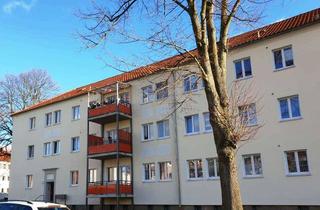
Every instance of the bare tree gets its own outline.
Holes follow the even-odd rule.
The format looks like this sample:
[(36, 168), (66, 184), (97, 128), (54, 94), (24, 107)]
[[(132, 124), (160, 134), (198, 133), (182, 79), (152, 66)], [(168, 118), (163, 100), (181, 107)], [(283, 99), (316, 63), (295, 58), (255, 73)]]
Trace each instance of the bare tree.
[(13, 125), (11, 115), (14, 112), (26, 109), (28, 107), (48, 98), (54, 94), (58, 89), (56, 84), (45, 70), (33, 70), (17, 75), (5, 75), (2, 81), (0, 81), (0, 146), (6, 146), (12, 143), (12, 126)]
[[(107, 1), (103, 6), (93, 2), (92, 11), (79, 13), (80, 18), (84, 19), (86, 32), (79, 34), (87, 47), (94, 47), (103, 43), (107, 38), (111, 39), (113, 33), (123, 36), (126, 42), (143, 41), (150, 44), (155, 50), (163, 52), (165, 47), (177, 50), (182, 56), (193, 58), (199, 69), (201, 78), (204, 82), (204, 87), (210, 114), (210, 122), (214, 130), (213, 134), (219, 161), (220, 178), (223, 210), (243, 210), (238, 178), (238, 172), (236, 158), (236, 151), (240, 141), (252, 137), (256, 131), (247, 127), (245, 118), (241, 117), (241, 112), (252, 111), (249, 104), (245, 104), (250, 97), (239, 98), (236, 93), (228, 91), (227, 82), (227, 63), (229, 30), (231, 24), (242, 26), (255, 23), (261, 15), (257, 7), (270, 0), (156, 0), (152, 1), (136, 0), (121, 0), (119, 1)], [(132, 28), (127, 23), (138, 16), (148, 20), (154, 20), (154, 28), (150, 28), (150, 34), (141, 37), (139, 33), (132, 35)], [(197, 47), (195, 51), (189, 51), (190, 43)], [(240, 111), (238, 107), (240, 102), (244, 104)], [(241, 100), (231, 100), (231, 98)]]

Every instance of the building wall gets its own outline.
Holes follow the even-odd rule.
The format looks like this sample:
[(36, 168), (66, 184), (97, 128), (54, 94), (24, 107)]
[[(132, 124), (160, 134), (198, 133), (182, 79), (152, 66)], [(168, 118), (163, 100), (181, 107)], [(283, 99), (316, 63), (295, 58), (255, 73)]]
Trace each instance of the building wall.
[[(320, 31), (319, 24), (230, 51), (228, 59), (228, 83), (230, 88), (235, 78), (233, 61), (245, 57), (250, 57), (253, 74), (252, 78), (239, 81), (240, 85), (248, 85), (253, 92), (257, 91), (257, 107), (261, 107), (257, 115), (258, 125), (262, 126), (254, 139), (240, 145), (237, 155), (238, 159), (239, 177), (244, 205), (319, 205), (320, 190), (317, 186), (320, 175), (320, 160), (317, 150), (319, 146), (317, 129), (320, 123), (318, 122), (319, 110), (317, 106), (320, 96), (316, 92), (320, 87), (317, 59), (320, 53), (318, 35)], [(130, 82), (131, 86), (133, 149), (134, 203), (138, 205), (179, 205), (179, 190), (182, 205), (221, 205), (219, 179), (209, 179), (207, 175), (206, 158), (217, 157), (212, 133), (204, 132), (204, 122), (203, 115), (208, 109), (203, 88), (191, 94), (183, 94), (183, 75), (187, 71), (197, 71), (197, 67), (193, 65), (187, 65), (175, 70), (174, 78), (169, 72), (149, 76), (145, 78)], [(10, 199), (33, 199), (42, 194), (44, 187), (44, 169), (58, 168), (56, 180), (57, 185), (56, 194), (69, 194), (68, 204), (83, 204), (85, 200), (86, 181), (85, 177), (86, 163), (87, 96), (82, 96), (15, 116), (14, 121), (14, 139), (12, 157), (12, 188), (10, 192)], [(284, 150), (306, 149), (311, 173), (307, 176), (287, 176), (285, 170)], [(294, 121), (280, 121), (278, 98), (289, 96), (299, 94), (302, 118)], [(169, 97), (162, 101), (156, 101), (142, 104), (142, 87), (162, 81), (169, 78)], [(156, 127), (156, 122), (164, 119), (169, 119), (170, 125), (170, 138), (160, 139), (156, 137), (156, 129), (152, 141), (142, 142), (142, 123), (152, 123)], [(274, 71), (272, 49), (292, 45), (295, 66), (282, 71)], [(263, 176), (258, 178), (247, 178), (242, 176), (244, 172), (242, 155), (261, 153)], [(204, 177), (196, 180), (189, 180), (188, 174), (187, 160), (201, 159), (203, 163)], [(195, 135), (185, 135), (185, 117), (192, 114), (200, 114), (200, 132)], [(60, 139), (63, 147), (59, 156), (43, 157), (43, 142)], [(44, 128), (44, 117), (46, 112), (62, 109), (62, 124), (48, 128)], [(173, 177), (171, 181), (160, 181), (159, 176), (159, 169), (158, 162), (171, 161), (173, 165)], [(143, 163), (156, 163), (156, 180), (151, 182), (143, 181)], [(70, 153), (70, 137), (79, 135), (81, 140), (81, 152), (74, 154)], [(71, 106), (81, 104), (81, 121), (71, 122)], [(70, 173), (72, 169), (80, 171), (80, 182), (78, 187), (70, 187)], [(34, 174), (34, 188), (25, 190), (25, 178), (27, 174)], [(35, 158), (31, 161), (26, 159), (27, 145), (35, 144)], [(28, 130), (28, 119), (33, 116), (37, 116), (37, 128), (33, 131)], [(98, 180), (100, 179), (101, 165), (100, 161), (91, 160), (89, 168), (98, 168)], [(101, 136), (101, 128), (90, 122), (90, 133)], [(191, 98), (174, 112), (180, 102), (186, 98)], [(105, 166), (114, 165), (113, 160), (105, 160)], [(114, 128), (115, 124), (107, 124), (105, 130)], [(125, 127), (130, 123), (122, 121), (121, 126)], [(180, 176), (178, 176), (178, 169), (179, 165)]]
[[(24, 113), (13, 117), (14, 124), (12, 152), (12, 163), (11, 188), (9, 199), (24, 199), (33, 200), (37, 198), (41, 199), (44, 194), (45, 183), (44, 182), (45, 174), (44, 170), (49, 169), (56, 169), (55, 186), (55, 194), (67, 194), (68, 197), (67, 204), (85, 204), (86, 186), (86, 165), (87, 143), (87, 95), (86, 95), (51, 105), (29, 112)], [(43, 154), (43, 143), (51, 141), (61, 140), (61, 153), (58, 155), (45, 157)], [(45, 127), (45, 114), (57, 110), (62, 110), (61, 124)], [(79, 182), (78, 186), (70, 186), (70, 170), (79, 170)], [(80, 152), (71, 152), (71, 137), (80, 136)], [(72, 120), (72, 107), (80, 104), (80, 120)], [(28, 145), (35, 145), (35, 158), (27, 160), (27, 149)], [(26, 175), (33, 175), (33, 186), (30, 190), (26, 188)], [(30, 132), (29, 128), (29, 118), (36, 117), (36, 128)], [(91, 166), (94, 167), (95, 161), (92, 161)]]
[[(249, 87), (257, 95), (258, 123), (262, 127), (254, 138), (240, 146), (237, 153), (238, 159), (239, 177), (244, 205), (320, 205), (318, 198), (320, 191), (316, 186), (320, 171), (317, 150), (319, 144), (317, 131), (319, 110), (315, 104), (320, 99), (319, 94), (315, 94), (320, 85), (318, 77), (317, 60), (320, 51), (317, 45), (319, 41), (316, 37), (320, 30), (320, 26), (316, 25), (233, 50), (229, 54), (228, 68), (229, 72), (228, 77), (229, 88), (235, 79), (234, 66), (233, 61), (241, 58), (250, 57), (253, 74), (252, 78), (240, 81), (241, 85)], [(221, 204), (219, 179), (209, 180), (207, 176), (206, 158), (217, 157), (212, 134), (204, 132), (204, 122), (202, 114), (208, 110), (204, 93), (201, 89), (190, 96), (183, 94), (182, 80), (175, 81), (177, 99), (181, 101), (187, 97), (192, 97), (191, 101), (186, 103), (177, 112), (177, 119), (176, 123), (170, 116), (170, 131), (172, 135), (175, 124), (178, 131), (179, 157), (179, 164), (181, 175), (181, 196), (183, 205), (212, 205)], [(156, 140), (148, 142), (141, 142), (141, 124), (148, 122), (155, 122), (162, 119), (169, 111), (172, 101), (169, 97), (165, 103), (154, 102), (146, 104), (141, 104), (141, 87), (156, 83), (157, 79), (162, 80), (167, 76), (152, 75), (147, 78), (132, 82), (133, 102), (134, 170), (135, 204), (151, 204), (177, 203), (177, 171), (173, 172), (173, 181), (168, 183), (162, 183), (158, 181), (151, 183), (143, 183), (142, 178), (143, 174), (141, 168), (143, 163), (171, 160), (175, 166), (176, 155), (173, 136), (165, 140)], [(311, 175), (305, 176), (286, 176), (284, 151), (306, 149)], [(289, 96), (299, 94), (302, 118), (294, 121), (280, 121), (280, 113), (278, 98)], [(289, 45), (292, 45), (295, 66), (281, 71), (275, 71), (273, 65), (273, 57), (272, 50)], [(242, 155), (261, 153), (263, 176), (258, 178), (243, 178), (244, 169)], [(186, 161), (192, 159), (203, 159), (204, 178), (196, 180), (188, 180), (188, 170)], [(185, 135), (184, 117), (193, 114), (200, 114), (200, 133), (196, 135)], [(184, 74), (186, 70), (195, 70), (196, 66), (183, 66), (180, 74)], [(177, 73), (176, 78), (180, 78)]]

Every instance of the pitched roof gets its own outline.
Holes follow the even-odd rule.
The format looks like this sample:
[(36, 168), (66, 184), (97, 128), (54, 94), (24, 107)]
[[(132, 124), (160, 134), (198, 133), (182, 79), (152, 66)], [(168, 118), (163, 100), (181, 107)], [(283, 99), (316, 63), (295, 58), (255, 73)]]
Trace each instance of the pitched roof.
[[(103, 80), (80, 87), (64, 93), (47, 100), (40, 102), (21, 111), (16, 112), (11, 115), (15, 115), (48, 105), (66, 100), (75, 97), (85, 94), (92, 90), (97, 89), (113, 84), (118, 81), (121, 82), (126, 82), (141, 78), (147, 75), (155, 73), (167, 68), (172, 68), (191, 60), (193, 57), (187, 54), (183, 54), (170, 57), (166, 59), (144, 66), (138, 68), (131, 71), (107, 78)], [(272, 37), (278, 35), (285, 33), (320, 22), (320, 8), (292, 17), (288, 19), (271, 24), (233, 37), (229, 38), (228, 43), (229, 49), (232, 49), (258, 41)], [(197, 51), (195, 50), (190, 51), (193, 55), (197, 55)]]

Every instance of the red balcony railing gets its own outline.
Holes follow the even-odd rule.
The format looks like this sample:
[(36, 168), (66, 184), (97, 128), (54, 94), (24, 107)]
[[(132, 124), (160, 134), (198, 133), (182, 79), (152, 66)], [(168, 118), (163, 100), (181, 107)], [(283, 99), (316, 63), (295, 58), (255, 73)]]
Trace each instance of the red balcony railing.
[[(117, 105), (114, 103), (110, 104), (105, 104), (98, 106), (89, 109), (89, 117), (95, 117), (107, 114), (115, 113)], [(127, 103), (120, 103), (119, 106), (119, 112), (127, 115), (131, 116), (132, 112), (131, 111), (131, 104)]]
[[(88, 185), (88, 195), (102, 195), (115, 194), (117, 193), (116, 186), (117, 186), (115, 182), (90, 182)], [(133, 190), (132, 189), (132, 185), (130, 181), (119, 181), (119, 194), (126, 195), (132, 195)]]
[(90, 155), (106, 153), (112, 153), (117, 152), (117, 142), (119, 139), (119, 152), (126, 153), (132, 153), (131, 135), (132, 134), (128, 132), (123, 130), (119, 130), (118, 132), (118, 136), (119, 138), (115, 140), (110, 138), (111, 139), (103, 139), (102, 137), (98, 137), (93, 135), (89, 135), (88, 138), (88, 146), (89, 146), (88, 150), (88, 154)]

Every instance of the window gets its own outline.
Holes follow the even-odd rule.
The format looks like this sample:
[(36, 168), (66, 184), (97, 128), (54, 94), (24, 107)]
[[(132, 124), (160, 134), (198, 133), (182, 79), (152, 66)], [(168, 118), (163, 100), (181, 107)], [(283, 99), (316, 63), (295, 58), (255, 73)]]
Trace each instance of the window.
[(210, 116), (209, 112), (207, 112), (203, 114), (204, 120), (204, 125), (205, 127), (204, 126), (205, 131), (212, 131), (212, 127), (210, 121)]
[(199, 178), (203, 178), (202, 161), (201, 159), (198, 159), (194, 160), (190, 160), (186, 161), (188, 162), (189, 178), (192, 179)]
[(186, 76), (188, 77), (184, 78), (184, 92), (188, 92), (193, 91), (198, 89), (198, 80), (199, 78), (195, 75), (189, 75), (191, 76)]
[(143, 164), (144, 170), (144, 180), (147, 181), (154, 181), (156, 177), (155, 172), (155, 163), (145, 163), (147, 164)]
[(119, 94), (120, 99), (120, 103), (130, 103), (130, 99), (129, 94), (128, 92), (124, 92), (124, 93)]
[(26, 188), (32, 188), (33, 186), (33, 175), (27, 175), (26, 178)]
[(145, 140), (151, 140), (153, 137), (153, 123), (150, 123), (142, 125), (143, 133), (142, 139)]
[(143, 87), (142, 90), (143, 97), (142, 98), (142, 102), (145, 103), (151, 102), (153, 97), (153, 92), (152, 87), (150, 84), (149, 86)]
[(286, 162), (287, 173), (288, 175), (303, 174), (308, 174), (310, 173), (308, 163), (307, 155), (307, 151), (305, 150), (299, 150), (297, 151), (287, 151), (285, 152)]
[(239, 79), (248, 77), (252, 76), (252, 71), (250, 58), (245, 58), (240, 60), (234, 61), (236, 77), (236, 79)]
[(44, 156), (48, 156), (51, 155), (51, 144), (49, 141), (48, 143), (44, 143)]
[(79, 181), (79, 172), (77, 171), (71, 171), (70, 175), (71, 173), (71, 185), (74, 186), (78, 185)]
[(89, 169), (89, 182), (93, 183), (97, 181), (97, 169)]
[(275, 69), (279, 70), (280, 69), (291, 66), (295, 65), (294, 64), (294, 62), (292, 48), (290, 45), (289, 47), (285, 47), (281, 49), (273, 50), (274, 60)]
[(169, 137), (170, 133), (169, 135), (169, 120), (165, 120), (157, 122), (158, 136), (158, 138), (162, 138)]
[(106, 131), (106, 136), (108, 139), (108, 143), (110, 144), (116, 142), (117, 138), (117, 133), (115, 129), (113, 130)]
[(29, 119), (29, 129), (31, 130), (35, 129), (36, 123), (36, 119), (37, 118), (33, 117)]
[(163, 99), (168, 97), (168, 86), (167, 81), (163, 81), (163, 82), (156, 83), (156, 96), (157, 100)]
[(159, 165), (160, 176), (160, 180), (171, 180), (172, 178), (172, 163), (170, 162), (160, 162)]
[(293, 96), (284, 98), (282, 98), (278, 99), (280, 107), (281, 117), (281, 119), (285, 120), (288, 119), (300, 118), (301, 116), (300, 110), (299, 99), (298, 95)]
[(218, 178), (220, 176), (219, 171), (218, 159), (216, 158), (209, 158), (207, 159), (208, 171), (208, 177), (211, 178)]
[(75, 106), (73, 107), (72, 108), (72, 118), (73, 120), (77, 120), (80, 119), (80, 106)]
[(61, 110), (58, 110), (54, 112), (54, 123), (57, 124), (61, 122)]
[(126, 184), (130, 183), (131, 179), (131, 168), (128, 166), (120, 166), (120, 180), (122, 184)]
[(109, 167), (108, 170), (108, 182), (113, 182), (117, 180), (117, 168), (115, 167)]
[(34, 158), (34, 145), (29, 145), (28, 148), (27, 158), (30, 159)]
[(46, 116), (46, 126), (50, 126), (52, 123), (52, 113), (48, 113), (44, 116)]
[(51, 144), (53, 144), (53, 154), (55, 155), (60, 153), (60, 141), (55, 141)]
[(243, 155), (244, 167), (244, 176), (250, 177), (255, 176), (262, 176), (262, 168), (261, 155), (259, 154), (255, 154), (251, 155)]
[(80, 151), (80, 138), (78, 137), (73, 137), (71, 140), (71, 150), (72, 152), (76, 152)]
[(185, 117), (185, 121), (186, 133), (189, 134), (195, 133), (199, 132), (200, 128), (199, 127), (199, 115), (197, 114), (189, 116), (187, 116)]
[(242, 106), (241, 106), (237, 109), (239, 109), (239, 113), (240, 119), (242, 124), (250, 126), (255, 125), (257, 124), (256, 107), (254, 103), (251, 104)]

